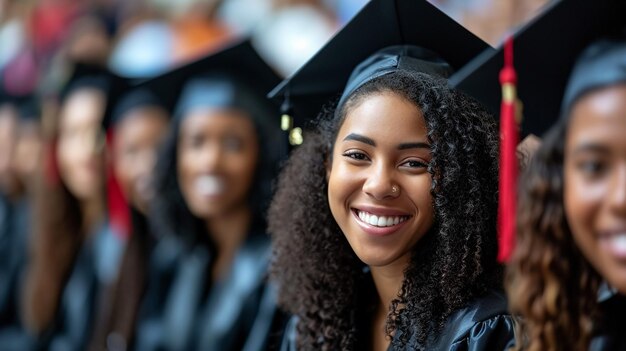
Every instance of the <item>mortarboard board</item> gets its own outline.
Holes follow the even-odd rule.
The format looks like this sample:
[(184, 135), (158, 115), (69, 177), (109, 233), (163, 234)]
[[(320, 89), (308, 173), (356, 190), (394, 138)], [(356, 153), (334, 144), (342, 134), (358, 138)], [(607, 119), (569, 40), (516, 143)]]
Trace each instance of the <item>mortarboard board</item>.
[(128, 81), (105, 68), (97, 65), (77, 63), (73, 68), (72, 74), (62, 89), (60, 95), (60, 101), (65, 101), (71, 94), (77, 90), (85, 88), (91, 88), (101, 91), (105, 94), (106, 100), (105, 110), (103, 111), (102, 124), (105, 128), (108, 127), (114, 109), (122, 93), (128, 88)]
[(41, 104), (37, 95), (32, 94), (21, 99), (18, 104), (19, 116), (22, 121), (33, 121), (38, 122), (41, 118)]
[[(517, 72), (517, 88), (519, 97), (523, 104), (522, 134), (535, 134), (541, 136), (553, 123), (558, 117), (565, 88), (573, 66), (582, 51), (590, 44), (597, 39), (619, 35), (626, 25), (626, 2), (622, 0), (562, 0), (547, 5), (543, 13), (516, 32), (513, 37), (515, 49), (514, 65)], [(450, 80), (451, 85), (474, 96), (493, 112), (500, 110), (501, 89), (498, 77), (504, 61), (504, 47), (499, 47), (496, 51), (484, 53), (458, 72)]]
[[(225, 48), (218, 52), (214, 52), (202, 58), (172, 70), (140, 84), (147, 87), (157, 96), (166, 107), (176, 115), (180, 115), (181, 110), (186, 103), (192, 103), (189, 99), (196, 100), (201, 98), (197, 96), (192, 97), (188, 94), (192, 85), (199, 80), (233, 80), (245, 85), (251, 94), (264, 98), (268, 91), (280, 82), (280, 78), (266, 62), (261, 58), (248, 40), (244, 40)], [(219, 103), (220, 97), (227, 98), (224, 94), (218, 92), (220, 96), (208, 94), (203, 94), (208, 99)]]
[[(372, 54), (386, 47), (401, 45), (412, 45), (432, 51), (448, 63), (453, 70), (458, 70), (480, 53), (491, 47), (431, 4), (424, 0), (372, 0), (339, 32), (302, 67), (293, 75), (285, 80), (270, 93), (269, 97), (283, 102), (283, 113), (293, 113), (295, 127), (306, 127), (306, 121), (315, 118), (324, 104), (342, 92), (351, 73), (356, 66)], [(289, 122), (283, 121), (283, 129), (290, 129)]]
[(108, 130), (129, 116), (129, 113), (139, 108), (146, 107), (155, 107), (161, 109), (166, 113), (162, 114), (158, 116), (165, 115), (169, 120), (171, 113), (170, 108), (163, 103), (161, 98), (152, 92), (151, 88), (145, 84), (141, 84), (137, 86), (128, 86), (120, 96), (112, 108), (108, 118), (103, 120), (103, 127)]
[(258, 54), (249, 40), (242, 40), (216, 52), (142, 83), (161, 99), (162, 103), (171, 111), (175, 123), (179, 122), (189, 109), (200, 107), (215, 107), (238, 108), (249, 112), (252, 119), (262, 134), (262, 139), (271, 144), (263, 146), (268, 153), (267, 157), (274, 158), (277, 164), (287, 152), (287, 146), (281, 137), (282, 133), (278, 124), (273, 123), (274, 119), (279, 113), (278, 107), (266, 98), (266, 93), (280, 82), (280, 78), (277, 74)]

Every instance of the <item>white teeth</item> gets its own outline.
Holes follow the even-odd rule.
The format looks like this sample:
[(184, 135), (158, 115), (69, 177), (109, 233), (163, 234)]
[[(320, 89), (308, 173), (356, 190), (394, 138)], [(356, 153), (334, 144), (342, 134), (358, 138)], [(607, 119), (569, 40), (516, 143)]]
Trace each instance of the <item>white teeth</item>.
[(387, 226), (387, 221), (386, 217), (381, 217), (383, 216), (379, 217), (377, 225), (381, 227), (386, 226)]
[(405, 216), (379, 216), (375, 215), (362, 211), (357, 211), (358, 217), (364, 222), (369, 224), (373, 226), (382, 227), (387, 227), (395, 225), (405, 221), (409, 217)]
[(222, 194), (225, 190), (225, 183), (222, 178), (217, 176), (206, 175), (198, 178), (195, 183), (195, 187), (200, 194), (204, 196), (214, 196)]
[(369, 224), (376, 226), (378, 225), (378, 216), (374, 215), (371, 215), (368, 222), (369, 222)]
[(615, 235), (610, 239), (611, 245), (612, 245), (614, 250), (618, 252), (626, 253), (626, 234), (621, 234), (619, 235)]

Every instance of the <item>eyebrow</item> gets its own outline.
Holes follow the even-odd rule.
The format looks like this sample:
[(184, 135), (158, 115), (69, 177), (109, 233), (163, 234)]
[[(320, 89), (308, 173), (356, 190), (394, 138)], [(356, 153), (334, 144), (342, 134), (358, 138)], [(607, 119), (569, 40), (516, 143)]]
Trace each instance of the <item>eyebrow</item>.
[[(374, 140), (365, 136), (359, 134), (351, 133), (342, 140), (347, 141), (352, 140), (360, 142), (376, 147), (376, 144)], [(403, 143), (398, 145), (397, 150), (404, 150), (418, 148), (430, 149), (431, 148), (430, 144), (423, 142), (411, 142), (407, 143)]]
[(405, 143), (401, 144), (398, 146), (398, 150), (402, 150), (418, 148), (430, 149), (431, 148), (430, 144), (423, 142), (413, 142), (411, 143)]
[(343, 141), (347, 141), (352, 140), (364, 143), (375, 147), (376, 145), (375, 141), (372, 139), (365, 136), (353, 133), (351, 133), (343, 139)]
[(604, 153), (609, 153), (609, 151), (606, 147), (599, 144), (589, 143), (587, 143), (582, 145), (575, 148), (574, 150), (574, 154), (587, 152)]

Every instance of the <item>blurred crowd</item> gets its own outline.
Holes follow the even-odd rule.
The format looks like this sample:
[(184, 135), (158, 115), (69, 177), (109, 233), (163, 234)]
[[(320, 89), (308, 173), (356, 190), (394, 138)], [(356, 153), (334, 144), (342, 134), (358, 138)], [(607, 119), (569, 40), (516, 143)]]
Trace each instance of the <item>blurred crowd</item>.
[[(111, 77), (129, 82), (144, 82), (215, 52), (246, 37), (280, 80), (294, 73), (368, 2), (359, 0), (0, 0), (0, 350), (46, 349), (59, 350), (101, 349), (124, 350), (132, 342), (136, 349), (185, 349), (191, 339), (200, 346), (204, 340), (182, 337), (187, 334), (210, 335), (201, 331), (194, 331), (182, 313), (209, 306), (212, 301), (186, 306), (186, 301), (195, 299), (193, 291), (206, 292), (208, 283), (196, 288), (190, 282), (205, 275), (193, 268), (208, 258), (186, 248), (175, 251), (176, 244), (159, 245), (168, 239), (153, 235), (148, 239), (139, 237), (138, 228), (160, 220), (145, 219), (153, 212), (148, 210), (155, 192), (169, 192), (167, 175), (177, 179), (181, 194), (168, 199), (173, 203), (184, 200), (195, 218), (231, 212), (230, 208), (214, 210), (194, 207), (193, 192), (220, 193), (224, 180), (207, 177), (191, 179), (191, 190), (185, 188), (185, 173), (174, 164), (155, 169), (157, 146), (171, 141), (166, 138), (173, 128), (192, 131), (197, 127), (178, 125), (158, 113), (173, 113), (171, 106), (153, 114), (146, 132), (135, 138), (128, 126), (126, 144), (110, 145), (99, 129), (127, 120), (114, 111), (122, 105)], [(430, 1), (491, 45), (497, 45), (506, 33), (531, 18), (547, 0), (508, 1), (486, 0), (434, 0)], [(247, 247), (265, 261), (266, 243), (258, 251), (245, 235), (221, 242), (219, 223), (209, 229), (224, 254), (212, 266), (211, 277), (228, 277), (239, 247)], [(254, 287), (254, 318), (241, 317), (246, 336), (255, 328), (282, 330), (287, 319), (272, 308), (265, 321), (256, 317), (273, 288), (260, 283)], [(110, 179), (109, 155), (116, 146), (120, 151), (115, 170), (123, 205), (134, 208), (130, 215), (115, 215), (119, 208)], [(244, 232), (254, 225), (254, 214), (234, 211), (228, 229)], [(198, 314), (206, 326), (229, 319), (216, 312)], [(250, 185), (251, 179), (235, 179), (240, 172), (256, 175), (257, 169), (234, 169), (232, 181)], [(256, 345), (275, 345), (281, 336), (258, 332), (263, 338)], [(166, 321), (174, 326), (158, 326), (151, 313), (174, 315)], [(106, 115), (106, 122), (77, 118), (73, 115), (89, 115), (93, 109), (96, 116)], [(191, 135), (188, 139), (172, 141), (190, 149), (199, 137)], [(223, 147), (227, 150), (245, 148), (245, 142), (231, 140)], [(237, 343), (232, 349), (263, 349)], [(170, 303), (166, 291), (182, 297)], [(148, 279), (156, 264), (159, 279)], [(229, 125), (223, 128), (245, 130), (246, 125)], [(276, 169), (286, 151), (272, 160)], [(237, 222), (253, 223), (242, 230), (236, 226)], [(228, 287), (229, 279), (214, 279)], [(169, 89), (182, 89), (181, 85), (172, 84)], [(159, 263), (151, 254), (159, 251)], [(278, 127), (279, 114), (276, 108), (275, 119)], [(104, 70), (108, 80), (101, 83)], [(168, 329), (168, 338), (159, 337)]]

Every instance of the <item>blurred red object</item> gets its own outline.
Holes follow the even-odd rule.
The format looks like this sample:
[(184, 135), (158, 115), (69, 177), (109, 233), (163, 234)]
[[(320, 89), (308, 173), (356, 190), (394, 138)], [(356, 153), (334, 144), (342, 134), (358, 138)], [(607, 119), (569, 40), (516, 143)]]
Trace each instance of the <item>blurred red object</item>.
[(79, 15), (82, 7), (81, 1), (61, 0), (41, 0), (37, 6), (33, 9), (30, 25), (31, 35), (36, 54), (40, 57), (46, 57), (51, 55), (61, 44), (73, 22)]

